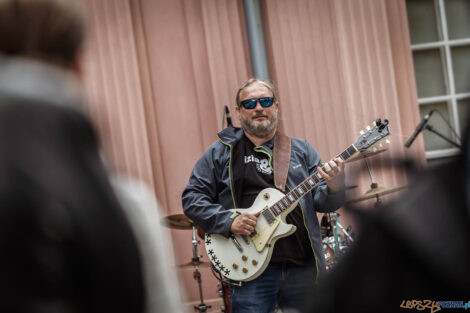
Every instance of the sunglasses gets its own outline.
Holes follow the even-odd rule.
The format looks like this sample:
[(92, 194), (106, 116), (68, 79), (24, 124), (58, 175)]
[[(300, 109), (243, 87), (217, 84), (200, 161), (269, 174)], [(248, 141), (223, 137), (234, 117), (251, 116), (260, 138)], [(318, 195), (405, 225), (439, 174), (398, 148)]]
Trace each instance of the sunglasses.
[(241, 103), (240, 105), (244, 107), (246, 109), (253, 109), (255, 108), (258, 101), (263, 108), (266, 108), (272, 106), (274, 99), (273, 97), (264, 97), (260, 98), (257, 98), (249, 99), (241, 101)]

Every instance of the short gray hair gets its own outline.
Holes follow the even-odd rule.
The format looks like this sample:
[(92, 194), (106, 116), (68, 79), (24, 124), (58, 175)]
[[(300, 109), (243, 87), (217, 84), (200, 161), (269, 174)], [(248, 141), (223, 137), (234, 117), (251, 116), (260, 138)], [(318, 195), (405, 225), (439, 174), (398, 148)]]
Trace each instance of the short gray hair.
[(272, 92), (274, 100), (274, 102), (277, 102), (277, 98), (276, 91), (274, 85), (270, 82), (269, 81), (258, 78), (251, 78), (242, 84), (242, 85), (239, 89), (236, 95), (236, 104), (238, 108), (240, 105), (240, 97), (241, 93), (245, 88), (254, 83), (260, 83), (264, 85)]

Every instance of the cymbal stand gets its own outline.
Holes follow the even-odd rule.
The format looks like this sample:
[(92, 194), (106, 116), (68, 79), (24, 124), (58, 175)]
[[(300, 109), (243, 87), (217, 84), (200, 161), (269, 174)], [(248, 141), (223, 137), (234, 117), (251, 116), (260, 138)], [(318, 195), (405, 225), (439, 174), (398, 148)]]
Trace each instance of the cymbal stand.
[[(201, 274), (198, 269), (198, 266), (196, 265), (193, 276), (193, 278), (197, 281), (199, 289), (199, 293), (201, 302), (198, 306), (194, 306), (195, 311), (197, 311), (203, 313), (207, 312), (207, 309), (212, 307), (205, 304), (204, 303), (202, 289), (202, 285)], [(192, 225), (192, 247), (193, 255), (192, 262), (195, 264), (199, 264), (199, 261), (202, 256), (199, 256), (197, 250), (198, 241), (196, 237), (196, 229), (195, 225)]]
[[(371, 190), (377, 188), (378, 188), (378, 184), (373, 180), (372, 173), (369, 164), (367, 160), (367, 158), (365, 155), (363, 156), (371, 181)], [(382, 202), (378, 194), (374, 197), (376, 197), (376, 202), (374, 205), (375, 208), (381, 207), (380, 206)]]
[(354, 242), (354, 240), (347, 231), (340, 223), (338, 218), (339, 216), (339, 214), (334, 212), (332, 213), (330, 213), (331, 218), (335, 223), (335, 227), (339, 227), (341, 230), (351, 242)]

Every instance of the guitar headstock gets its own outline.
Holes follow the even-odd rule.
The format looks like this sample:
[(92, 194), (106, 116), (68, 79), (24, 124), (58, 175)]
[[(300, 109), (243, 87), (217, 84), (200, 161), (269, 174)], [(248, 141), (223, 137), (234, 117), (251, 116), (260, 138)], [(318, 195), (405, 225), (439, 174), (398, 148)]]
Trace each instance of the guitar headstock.
[(358, 151), (362, 152), (368, 149), (373, 146), (380, 141), (390, 135), (390, 132), (388, 128), (388, 121), (386, 118), (383, 122), (379, 117), (375, 121), (372, 126), (373, 127), (367, 126), (366, 131), (360, 131), (361, 135), (359, 136), (354, 144)]

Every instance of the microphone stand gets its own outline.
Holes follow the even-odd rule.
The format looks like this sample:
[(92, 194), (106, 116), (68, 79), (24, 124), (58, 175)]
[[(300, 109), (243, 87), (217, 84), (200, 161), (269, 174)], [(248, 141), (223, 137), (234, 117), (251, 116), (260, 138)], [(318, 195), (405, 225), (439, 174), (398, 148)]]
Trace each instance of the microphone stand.
[(441, 133), (438, 131), (434, 129), (434, 127), (428, 124), (425, 126), (425, 130), (426, 129), (437, 135), (443, 139), (450, 143), (456, 147), (460, 149), (462, 149), (462, 146), (454, 141), (445, 136)]

